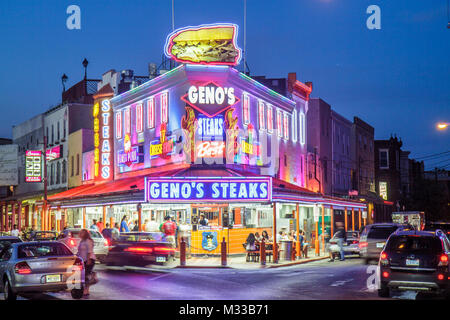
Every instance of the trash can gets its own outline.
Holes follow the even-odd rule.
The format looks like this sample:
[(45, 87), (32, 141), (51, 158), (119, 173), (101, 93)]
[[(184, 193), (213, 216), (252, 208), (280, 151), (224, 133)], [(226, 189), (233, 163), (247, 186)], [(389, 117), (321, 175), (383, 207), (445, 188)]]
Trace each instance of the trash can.
[(282, 249), (281, 255), (281, 259), (285, 261), (291, 261), (292, 259), (293, 242), (291, 241), (281, 241), (281, 251)]

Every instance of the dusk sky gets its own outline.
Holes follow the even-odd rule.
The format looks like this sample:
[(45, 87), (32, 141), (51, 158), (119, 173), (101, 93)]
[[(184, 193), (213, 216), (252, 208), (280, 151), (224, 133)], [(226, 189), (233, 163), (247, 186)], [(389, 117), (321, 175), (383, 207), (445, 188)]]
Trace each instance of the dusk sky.
[[(387, 139), (394, 133), (404, 141), (403, 150), (411, 150), (411, 157), (419, 157), (450, 150), (450, 129), (440, 132), (434, 128), (438, 121), (450, 122), (450, 29), (446, 28), (448, 22), (446, 0), (423, 1), (419, 0), (281, 0), (275, 1), (247, 0), (247, 61), (252, 75), (265, 75), (269, 77), (287, 77), (288, 72), (296, 72), (299, 81), (313, 81), (313, 97), (320, 97), (330, 104), (334, 110), (351, 120), (356, 115), (375, 127), (375, 139)], [(0, 119), (0, 137), (12, 137), (12, 126), (44, 111), (60, 102), (62, 89), (61, 76), (64, 72), (69, 77), (66, 88), (82, 79), (84, 72), (81, 62), (85, 57), (89, 60), (88, 77), (98, 79), (109, 69), (133, 69), (137, 75), (148, 75), (147, 64), (153, 62), (160, 64), (166, 35), (171, 32), (171, 0), (77, 0), (73, 1), (57, 0), (23, 1), (2, 1), (0, 13), (0, 33), (3, 45), (0, 54), (2, 70), (0, 77), (3, 113)], [(243, 47), (243, 0), (216, 1), (210, 0), (175, 0), (175, 27), (218, 22), (231, 22), (240, 25), (239, 46)], [(68, 30), (66, 26), (67, 7), (73, 3), (81, 7), (81, 30)], [(368, 30), (366, 8), (373, 4), (381, 7), (381, 30)], [(444, 164), (446, 157), (426, 162), (428, 168), (436, 163)]]

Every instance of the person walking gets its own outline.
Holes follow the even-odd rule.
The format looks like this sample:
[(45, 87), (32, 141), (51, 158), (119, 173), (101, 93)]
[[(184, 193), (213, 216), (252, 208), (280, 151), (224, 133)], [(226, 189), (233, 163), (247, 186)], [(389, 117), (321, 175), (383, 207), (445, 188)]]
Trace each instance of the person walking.
[(175, 247), (176, 243), (175, 240), (175, 236), (177, 227), (175, 223), (173, 222), (169, 216), (167, 216), (163, 219), (166, 221), (162, 224), (161, 229), (161, 230), (165, 235), (168, 242), (171, 243), (172, 247)]
[(83, 295), (85, 296), (89, 296), (89, 291), (91, 275), (94, 267), (96, 258), (94, 252), (94, 242), (91, 237), (89, 231), (83, 228), (80, 233), (80, 238), (81, 240), (79, 244), (78, 249), (77, 256), (83, 259), (84, 263), (85, 273), (85, 285)]
[(139, 224), (138, 220), (135, 220), (134, 223), (132, 230), (134, 232), (140, 231), (139, 230)]
[(93, 223), (90, 227), (89, 229), (97, 231), (99, 231), (97, 224), (97, 220), (95, 219), (93, 219)]
[(11, 232), (11, 236), (18, 237), (19, 237), (20, 232), (19, 231), (17, 228), (17, 226), (15, 223), (13, 226), (13, 230)]
[(127, 225), (128, 217), (125, 215), (124, 215), (121, 221), (120, 228), (120, 232), (129, 232), (128, 223)]
[[(337, 230), (334, 235), (335, 239), (336, 238), (340, 251), (340, 261), (344, 261), (345, 259), (343, 247), (344, 243), (345, 240), (346, 242), (346, 232), (343, 226), (343, 223), (341, 222), (336, 222)], [(334, 261), (334, 257), (330, 250), (330, 258), (329, 262), (333, 262)]]
[(96, 225), (97, 225), (98, 231), (101, 233), (102, 232), (104, 228), (103, 220), (104, 219), (100, 218)]

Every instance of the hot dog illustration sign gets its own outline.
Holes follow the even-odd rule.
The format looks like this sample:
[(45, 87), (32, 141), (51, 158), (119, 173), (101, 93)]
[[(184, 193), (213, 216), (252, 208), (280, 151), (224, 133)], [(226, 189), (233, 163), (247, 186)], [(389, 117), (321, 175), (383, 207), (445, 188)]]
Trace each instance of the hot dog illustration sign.
[(147, 202), (151, 202), (160, 203), (177, 201), (178, 202), (190, 202), (194, 201), (213, 202), (227, 202), (231, 201), (250, 202), (270, 202), (272, 197), (272, 182), (270, 177), (265, 177), (261, 178), (219, 178), (146, 178), (145, 185), (145, 196)]
[(191, 26), (175, 30), (167, 38), (165, 46), (165, 52), (166, 56), (178, 62), (182, 63), (211, 65), (226, 65), (235, 66), (239, 64), (242, 54), (242, 50), (238, 47), (236, 42), (238, 30), (237, 24), (219, 23), (217, 24), (212, 24), (196, 26)]

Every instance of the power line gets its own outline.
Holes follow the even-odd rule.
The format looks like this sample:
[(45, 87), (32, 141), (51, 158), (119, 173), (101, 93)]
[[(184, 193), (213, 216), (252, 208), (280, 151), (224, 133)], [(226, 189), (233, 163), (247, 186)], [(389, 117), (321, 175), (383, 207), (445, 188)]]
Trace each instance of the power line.
[(433, 158), (437, 156), (450, 153), (450, 149), (449, 151), (447, 151), (439, 153), (426, 156), (419, 157), (415, 157), (416, 160), (421, 159)]

